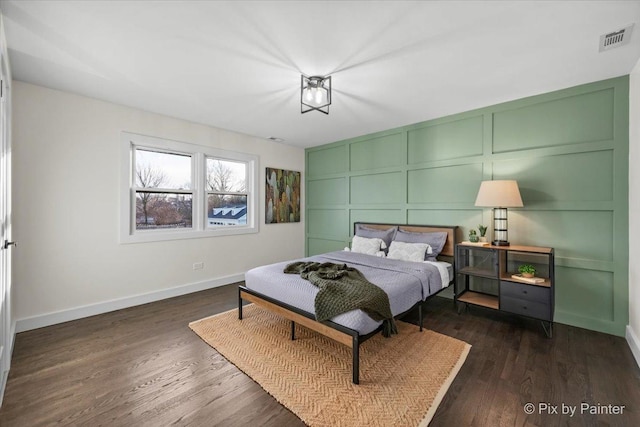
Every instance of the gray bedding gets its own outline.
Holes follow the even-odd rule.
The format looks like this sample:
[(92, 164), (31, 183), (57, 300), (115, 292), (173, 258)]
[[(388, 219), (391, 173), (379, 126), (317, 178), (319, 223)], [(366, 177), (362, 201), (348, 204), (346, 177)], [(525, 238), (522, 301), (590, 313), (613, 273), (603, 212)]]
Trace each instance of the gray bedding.
[[(361, 271), (366, 279), (383, 289), (389, 296), (392, 313), (395, 316), (406, 311), (418, 302), (439, 291), (448, 285), (451, 275), (447, 273), (449, 264), (445, 263), (423, 263), (402, 261), (343, 251), (339, 251), (292, 261), (288, 261), (254, 268), (245, 274), (245, 287), (310, 313), (314, 314), (314, 299), (319, 289), (299, 276), (283, 273), (285, 266), (295, 261), (306, 261), (344, 263)], [(335, 317), (332, 321), (365, 334), (373, 331), (380, 325), (361, 310), (354, 310)], [(443, 287), (443, 277), (445, 282)]]

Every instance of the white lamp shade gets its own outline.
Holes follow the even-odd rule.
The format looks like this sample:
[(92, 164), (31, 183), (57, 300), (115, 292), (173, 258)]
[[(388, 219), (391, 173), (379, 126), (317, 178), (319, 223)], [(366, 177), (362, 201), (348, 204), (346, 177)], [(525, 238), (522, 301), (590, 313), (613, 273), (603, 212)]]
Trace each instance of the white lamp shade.
[(477, 197), (475, 202), (475, 206), (482, 207), (501, 207), (505, 208), (518, 207), (523, 207), (523, 203), (516, 180), (494, 180), (492, 181), (483, 181), (478, 192)]

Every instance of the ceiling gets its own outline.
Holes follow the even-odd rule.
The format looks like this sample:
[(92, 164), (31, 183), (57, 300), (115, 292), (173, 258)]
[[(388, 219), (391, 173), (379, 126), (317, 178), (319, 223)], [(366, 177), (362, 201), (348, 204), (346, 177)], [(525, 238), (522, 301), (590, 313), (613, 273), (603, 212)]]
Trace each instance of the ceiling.
[[(292, 146), (309, 147), (436, 118), (489, 105), (630, 73), (640, 56), (640, 1), (463, 1), (415, 1), (252, 1), (0, 1), (14, 79), (260, 137), (279, 137)], [(314, 111), (300, 114), (300, 75), (332, 75), (333, 98), (329, 116)], [(630, 44), (599, 53), (598, 46), (600, 35), (614, 31), (635, 22)]]

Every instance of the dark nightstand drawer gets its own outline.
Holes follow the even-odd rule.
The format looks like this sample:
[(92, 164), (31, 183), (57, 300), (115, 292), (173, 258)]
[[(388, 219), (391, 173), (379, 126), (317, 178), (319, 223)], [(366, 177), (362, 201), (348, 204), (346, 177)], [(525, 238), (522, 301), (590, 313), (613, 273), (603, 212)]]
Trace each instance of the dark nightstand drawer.
[(542, 320), (551, 321), (551, 311), (549, 302), (544, 303), (535, 301), (509, 297), (502, 294), (500, 298), (500, 310), (531, 317)]
[(516, 298), (543, 303), (549, 305), (551, 294), (551, 288), (539, 286), (517, 283), (504, 281), (500, 281), (500, 293), (501, 297), (505, 296), (513, 298)]

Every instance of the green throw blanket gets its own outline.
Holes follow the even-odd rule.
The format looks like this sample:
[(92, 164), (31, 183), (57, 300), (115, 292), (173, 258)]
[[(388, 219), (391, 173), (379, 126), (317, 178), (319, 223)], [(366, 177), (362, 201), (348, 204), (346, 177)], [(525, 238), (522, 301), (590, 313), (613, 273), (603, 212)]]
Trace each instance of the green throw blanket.
[(344, 264), (309, 262), (295, 262), (285, 266), (284, 273), (298, 274), (320, 289), (314, 301), (315, 305), (316, 319), (322, 321), (330, 319), (340, 314), (356, 309), (361, 309), (374, 320), (383, 322), (383, 335), (387, 337), (398, 332), (391, 311), (388, 295), (380, 288), (366, 279), (361, 272)]

